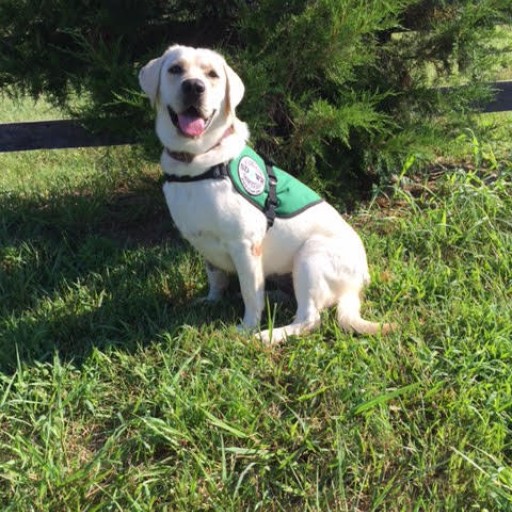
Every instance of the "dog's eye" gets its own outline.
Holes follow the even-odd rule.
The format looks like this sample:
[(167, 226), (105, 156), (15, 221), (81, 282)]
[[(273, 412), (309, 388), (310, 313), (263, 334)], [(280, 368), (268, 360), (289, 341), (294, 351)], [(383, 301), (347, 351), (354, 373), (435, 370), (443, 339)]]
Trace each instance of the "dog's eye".
[(183, 71), (183, 69), (180, 65), (176, 64), (169, 67), (168, 72), (171, 74), (181, 74)]
[(207, 73), (208, 77), (213, 78), (219, 78), (219, 77), (218, 73), (214, 70), (213, 69), (211, 70)]

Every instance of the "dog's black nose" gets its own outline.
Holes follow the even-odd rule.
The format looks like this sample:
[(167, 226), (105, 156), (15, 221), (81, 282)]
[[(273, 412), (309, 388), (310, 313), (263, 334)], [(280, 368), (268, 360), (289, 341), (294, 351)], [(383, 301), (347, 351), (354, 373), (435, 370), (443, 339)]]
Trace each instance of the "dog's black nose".
[(181, 87), (186, 100), (193, 100), (198, 98), (205, 92), (206, 88), (204, 82), (198, 79), (188, 79), (183, 82)]

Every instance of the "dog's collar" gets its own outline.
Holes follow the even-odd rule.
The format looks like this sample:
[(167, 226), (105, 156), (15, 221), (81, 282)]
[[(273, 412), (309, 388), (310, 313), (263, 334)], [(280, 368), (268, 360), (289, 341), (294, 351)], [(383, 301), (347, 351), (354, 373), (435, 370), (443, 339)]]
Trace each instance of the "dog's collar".
[[(186, 152), (173, 151), (166, 147), (165, 148), (165, 152), (173, 159), (183, 163), (191, 163), (197, 155), (192, 153)], [(224, 139), (231, 135), (235, 132), (233, 125), (230, 125), (226, 130), (218, 142), (207, 151), (208, 152), (213, 150), (219, 146)]]
[(175, 160), (185, 163), (191, 163), (193, 159), (194, 159), (196, 155), (187, 152), (183, 152), (171, 151), (169, 148), (165, 147), (165, 150), (168, 155)]

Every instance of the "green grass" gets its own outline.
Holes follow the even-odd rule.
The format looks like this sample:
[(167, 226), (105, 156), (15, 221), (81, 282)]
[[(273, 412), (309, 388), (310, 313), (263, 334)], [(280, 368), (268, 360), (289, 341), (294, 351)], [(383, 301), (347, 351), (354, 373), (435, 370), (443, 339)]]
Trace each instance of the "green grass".
[(495, 27), (496, 35), (496, 41), (493, 45), (496, 51), (500, 53), (500, 65), (496, 72), (496, 79), (501, 80), (508, 80), (512, 79), (512, 26), (508, 25), (499, 25)]
[(0, 123), (13, 123), (17, 122), (30, 121), (62, 119), (64, 117), (61, 111), (54, 108), (51, 103), (44, 98), (37, 100), (33, 100), (26, 97), (14, 99), (0, 93)]
[[(35, 152), (0, 155), (0, 508), (4, 511), (194, 511), (199, 510), (400, 511), (512, 510), (512, 221), (512, 165), (504, 158), (491, 158), (471, 141), (468, 147), (474, 171), (451, 170), (433, 182), (419, 180), (389, 191), (350, 217), (367, 245), (373, 279), (365, 301), (365, 317), (399, 321), (400, 331), (387, 337), (356, 337), (339, 331), (331, 313), (325, 315), (322, 329), (272, 350), (237, 332), (233, 326), (243, 310), (237, 296), (219, 305), (198, 308), (193, 299), (204, 294), (206, 283), (199, 257), (180, 241), (168, 218), (158, 184), (159, 169), (128, 149)], [(278, 311), (279, 322), (291, 317), (292, 308), (282, 305)]]

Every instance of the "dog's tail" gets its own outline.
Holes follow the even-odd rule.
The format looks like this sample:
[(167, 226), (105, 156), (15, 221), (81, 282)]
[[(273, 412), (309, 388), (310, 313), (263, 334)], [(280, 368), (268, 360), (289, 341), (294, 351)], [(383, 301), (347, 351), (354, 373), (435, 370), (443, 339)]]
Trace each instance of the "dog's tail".
[(397, 329), (396, 324), (390, 323), (381, 323), (369, 321), (362, 318), (360, 312), (361, 302), (359, 289), (349, 289), (344, 291), (337, 304), (337, 319), (341, 328), (347, 331), (354, 331), (360, 334), (367, 334), (371, 335), (382, 334), (387, 334)]

